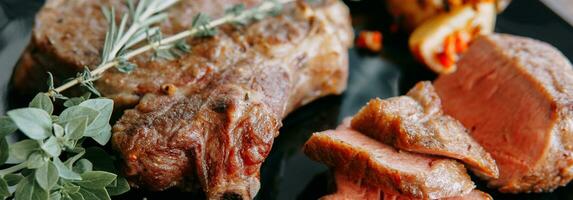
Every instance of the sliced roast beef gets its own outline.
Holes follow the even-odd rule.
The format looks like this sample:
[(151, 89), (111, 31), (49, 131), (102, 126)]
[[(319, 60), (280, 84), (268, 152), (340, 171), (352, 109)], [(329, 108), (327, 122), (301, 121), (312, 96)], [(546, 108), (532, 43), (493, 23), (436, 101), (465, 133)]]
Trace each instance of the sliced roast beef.
[(357, 180), (361, 180), (363, 184), (378, 188), (387, 193), (404, 195), (418, 198), (433, 199), (463, 195), (468, 193), (475, 187), (463, 165), (454, 160), (401, 151), (370, 138), (356, 131), (343, 127), (336, 129), (313, 134), (304, 146), (304, 152), (312, 159), (323, 163)]
[(573, 177), (573, 106), (573, 69), (571, 64), (558, 50), (546, 43), (526, 38), (500, 34), (478, 38), (458, 63), (459, 69), (454, 74), (440, 76), (435, 83), (436, 89), (443, 102), (444, 112), (459, 120), (471, 130), (471, 135), (495, 158), (500, 170), (500, 179), (491, 179), (490, 185), (506, 192), (535, 192), (550, 191), (569, 182)]
[[(335, 193), (322, 197), (321, 200), (416, 200), (417, 198), (408, 197), (408, 196), (385, 193), (378, 188), (370, 186), (362, 182), (361, 179), (357, 179), (346, 175), (343, 173), (335, 172), (334, 177), (335, 177), (336, 191)], [(456, 197), (442, 198), (442, 200), (492, 200), (491, 196), (486, 193), (482, 192), (478, 190), (472, 190), (470, 193), (465, 195)]]
[(392, 145), (399, 149), (426, 154), (443, 156), (458, 159), (466, 164), (471, 169), (479, 175), (497, 179), (498, 174), (498, 170), (494, 160), (469, 134), (462, 124), (452, 117), (443, 114), (440, 99), (434, 89), (430, 82), (420, 82), (408, 92), (407, 96), (396, 97), (383, 100), (379, 99), (373, 99), (356, 114), (352, 120), (352, 128), (358, 131), (387, 144)]

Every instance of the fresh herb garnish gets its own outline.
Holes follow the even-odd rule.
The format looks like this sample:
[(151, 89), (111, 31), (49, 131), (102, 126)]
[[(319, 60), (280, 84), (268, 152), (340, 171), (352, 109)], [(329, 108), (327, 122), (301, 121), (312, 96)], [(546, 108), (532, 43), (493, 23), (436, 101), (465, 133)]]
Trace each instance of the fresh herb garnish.
[[(48, 92), (37, 94), (27, 107), (8, 111), (6, 116), (0, 116), (0, 167), (0, 199), (8, 198), (38, 200), (83, 199), (108, 200), (112, 196), (121, 194), (129, 190), (129, 185), (126, 179), (120, 176), (114, 166), (114, 160), (103, 149), (96, 147), (85, 148), (81, 145), (87, 140), (92, 140), (103, 146), (107, 144), (111, 136), (110, 120), (113, 109), (113, 101), (105, 98), (90, 99), (90, 93), (100, 96), (93, 83), (107, 70), (115, 67), (118, 71), (128, 73), (134, 70), (137, 66), (128, 60), (147, 51), (155, 50), (157, 57), (172, 59), (191, 51), (191, 47), (185, 43), (185, 39), (194, 36), (212, 36), (216, 34), (216, 27), (228, 23), (244, 25), (271, 15), (277, 14), (284, 4), (295, 0), (268, 0), (253, 8), (247, 9), (241, 4), (231, 7), (223, 17), (212, 20), (207, 15), (199, 13), (193, 19), (192, 27), (180, 33), (164, 38), (156, 24), (167, 17), (165, 10), (175, 4), (179, 0), (140, 0), (136, 5), (132, 0), (128, 0), (127, 5), (129, 12), (122, 15), (119, 25), (116, 21), (114, 8), (101, 8), (108, 22), (108, 26), (100, 64), (91, 70), (87, 67), (74, 78), (55, 88), (52, 74), (48, 72)], [(79, 84), (91, 92), (83, 96), (70, 98), (63, 96), (61, 92)], [(11, 144), (6, 140), (7, 136), (18, 130), (29, 138)], [(54, 103), (58, 99), (66, 101), (62, 104), (67, 108), (58, 115), (54, 114)]]
[(86, 154), (86, 150), (81, 145), (87, 139), (91, 139), (104, 146), (111, 138), (111, 127), (109, 123), (113, 108), (113, 101), (108, 99), (91, 99), (85, 100), (78, 104), (74, 98), (67, 100), (68, 107), (58, 115), (53, 114), (54, 107), (51, 100), (47, 94), (40, 93), (30, 102), (29, 107), (12, 110), (7, 113), (8, 117), (0, 117), (0, 127), (2, 137), (15, 132), (17, 128), (26, 136), (30, 138), (8, 145), (5, 137), (1, 139), (2, 148), (0, 152), (1, 164), (8, 163), (10, 167), (0, 170), (0, 197), (9, 197), (14, 190), (16, 199), (68, 199), (98, 197), (94, 199), (110, 199), (108, 190), (121, 191), (129, 190), (128, 184), (119, 184), (111, 185), (112, 182), (127, 182), (124, 178), (117, 176), (113, 165), (107, 167), (108, 171), (95, 171), (93, 166), (105, 163), (81, 158)]

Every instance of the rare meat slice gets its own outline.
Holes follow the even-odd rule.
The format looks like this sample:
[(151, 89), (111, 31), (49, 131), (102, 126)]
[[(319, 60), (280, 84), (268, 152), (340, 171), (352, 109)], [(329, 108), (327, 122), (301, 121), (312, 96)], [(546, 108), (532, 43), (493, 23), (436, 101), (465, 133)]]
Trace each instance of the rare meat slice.
[[(319, 199), (324, 200), (416, 200), (416, 198), (400, 195), (385, 193), (378, 188), (369, 186), (369, 185), (362, 183), (361, 179), (357, 179), (348, 176), (343, 173), (335, 172), (334, 176), (335, 180), (336, 188), (336, 192), (332, 194), (324, 196)], [(445, 198), (442, 198), (442, 200), (490, 200), (492, 199), (490, 195), (481, 191), (477, 190), (473, 190), (468, 194), (461, 196)]]
[(401, 151), (370, 138), (356, 131), (342, 127), (335, 130), (330, 130), (318, 133), (314, 133), (305, 145), (304, 152), (312, 159), (323, 163), (348, 176), (361, 180), (363, 184), (379, 188), (385, 192), (410, 196), (418, 198), (433, 199), (463, 195), (469, 193), (475, 186), (467, 174), (464, 166), (456, 161), (451, 159), (429, 156)]
[(380, 141), (400, 149), (419, 153), (443, 156), (458, 159), (466, 164), (472, 170), (481, 176), (493, 178), (497, 178), (498, 174), (498, 170), (494, 160), (469, 134), (462, 124), (455, 119), (442, 113), (441, 102), (431, 83), (426, 81), (419, 83), (408, 92), (407, 96), (396, 97), (383, 100), (379, 99), (373, 99), (354, 116), (351, 123), (352, 128)]
[(458, 64), (459, 70), (453, 74), (440, 76), (435, 83), (436, 89), (443, 102), (444, 112), (459, 120), (471, 130), (471, 134), (494, 158), (500, 170), (500, 177), (489, 182), (491, 186), (497, 187), (506, 192), (535, 192), (550, 191), (569, 182), (573, 177), (573, 106), (573, 72), (572, 65), (557, 49), (543, 42), (521, 37), (499, 34), (480, 38), (472, 44)]

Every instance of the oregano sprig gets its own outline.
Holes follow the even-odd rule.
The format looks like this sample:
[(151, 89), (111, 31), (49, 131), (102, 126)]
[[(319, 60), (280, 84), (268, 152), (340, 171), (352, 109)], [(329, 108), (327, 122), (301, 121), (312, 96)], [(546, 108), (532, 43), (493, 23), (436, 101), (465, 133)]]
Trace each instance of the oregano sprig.
[[(101, 162), (96, 159), (91, 160), (83, 158), (89, 152), (81, 145), (87, 139), (91, 139), (101, 145), (105, 145), (111, 137), (111, 127), (109, 123), (113, 109), (113, 101), (109, 99), (82, 99), (79, 103), (77, 98), (68, 99), (64, 104), (68, 107), (58, 115), (54, 115), (54, 106), (49, 96), (44, 93), (39, 93), (30, 103), (28, 107), (9, 111), (6, 116), (0, 118), (0, 164), (10, 164), (11, 166), (0, 170), (0, 199), (11, 196), (13, 190), (15, 199), (80, 199), (110, 199), (112, 189), (116, 195), (129, 190), (126, 180), (114, 174), (118, 173), (112, 165), (103, 167), (98, 165), (106, 162)], [(14, 133), (17, 129), (29, 138), (8, 145), (5, 136)], [(97, 159), (112, 159), (107, 155)], [(100, 170), (103, 168), (112, 169), (107, 171)]]

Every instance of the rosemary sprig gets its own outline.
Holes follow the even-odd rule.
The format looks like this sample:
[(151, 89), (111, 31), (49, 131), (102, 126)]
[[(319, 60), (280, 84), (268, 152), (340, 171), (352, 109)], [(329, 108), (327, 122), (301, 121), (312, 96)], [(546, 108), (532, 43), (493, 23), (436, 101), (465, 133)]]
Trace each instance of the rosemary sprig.
[[(211, 21), (200, 23), (200, 26), (196, 26), (168, 37), (162, 38), (161, 40), (153, 42), (130, 51), (125, 51), (126, 47), (117, 47), (113, 49), (119, 49), (124, 51), (120, 59), (109, 59), (113, 56), (107, 56), (108, 60), (91, 71), (91, 73), (95, 78), (111, 68), (118, 66), (119, 64), (145, 52), (152, 50), (171, 46), (189, 37), (200, 35), (209, 35), (204, 31), (211, 30), (226, 23), (243, 24), (255, 20), (261, 19), (265, 16), (276, 14), (283, 7), (281, 6), (287, 3), (293, 2), (296, 0), (268, 0), (255, 7), (247, 10), (239, 8), (243, 6), (235, 6), (233, 12), (228, 12), (222, 17)], [(50, 96), (60, 93), (78, 84), (82, 83), (82, 77), (78, 77), (68, 82), (67, 82), (51, 91), (47, 94)], [(201, 15), (198, 14), (194, 17), (196, 18)], [(163, 10), (167, 7), (161, 6)], [(113, 53), (117, 51), (109, 51)], [(160, 0), (153, 0), (158, 1), (163, 2)], [(109, 35), (113, 35), (110, 32)]]
[[(147, 35), (154, 35), (159, 32), (159, 28), (151, 26), (167, 18), (167, 13), (163, 12), (166, 9), (178, 2), (180, 0), (164, 0), (160, 1), (156, 0), (142, 0), (135, 6), (132, 0), (128, 0), (127, 4), (129, 12), (124, 14), (121, 19), (119, 26), (116, 24), (114, 8), (103, 7), (102, 10), (108, 22), (108, 29), (102, 54), (102, 63), (106, 63), (122, 56), (125, 50), (142, 41), (145, 40)], [(128, 23), (132, 24), (126, 29)]]

